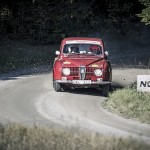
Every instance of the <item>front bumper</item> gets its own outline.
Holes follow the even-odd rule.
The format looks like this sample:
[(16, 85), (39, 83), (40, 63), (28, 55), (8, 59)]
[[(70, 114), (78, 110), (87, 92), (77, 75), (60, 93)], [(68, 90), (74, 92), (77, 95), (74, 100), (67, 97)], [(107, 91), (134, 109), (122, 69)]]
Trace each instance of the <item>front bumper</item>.
[[(90, 83), (88, 82), (84, 82), (85, 80), (55, 80), (55, 82), (62, 83), (63, 84), (67, 84), (80, 85), (100, 85), (111, 84), (111, 82), (109, 81), (90, 81)], [(80, 82), (73, 82), (75, 81), (82, 81)], [(86, 80), (86, 81), (87, 81), (88, 80)]]

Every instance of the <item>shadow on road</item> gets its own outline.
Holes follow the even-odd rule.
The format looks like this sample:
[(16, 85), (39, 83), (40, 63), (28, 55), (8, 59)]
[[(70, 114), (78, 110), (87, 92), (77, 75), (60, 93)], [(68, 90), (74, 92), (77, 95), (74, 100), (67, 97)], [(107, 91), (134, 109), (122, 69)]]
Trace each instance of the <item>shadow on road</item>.
[(87, 95), (98, 96), (102, 96), (102, 94), (101, 90), (93, 88), (78, 88), (74, 89), (68, 89), (67, 92), (74, 94)]
[(16, 80), (18, 78), (14, 77), (0, 77), (0, 80), (5, 80), (3, 81), (8, 80)]
[[(102, 90), (103, 89), (89, 88), (76, 88), (74, 89), (65, 89), (64, 92), (67, 92), (72, 94), (85, 95), (99, 96), (103, 97)], [(110, 89), (110, 93), (119, 89), (121, 89), (125, 87), (118, 83), (112, 83), (112, 85)]]
[(21, 69), (16, 71), (12, 71), (7, 73), (0, 74), (0, 80), (6, 81), (7, 80), (14, 80), (19, 79), (17, 78), (21, 76), (32, 75), (37, 75), (41, 74), (50, 73), (52, 69), (51, 70), (51, 66), (41, 66), (39, 67), (31, 68)]

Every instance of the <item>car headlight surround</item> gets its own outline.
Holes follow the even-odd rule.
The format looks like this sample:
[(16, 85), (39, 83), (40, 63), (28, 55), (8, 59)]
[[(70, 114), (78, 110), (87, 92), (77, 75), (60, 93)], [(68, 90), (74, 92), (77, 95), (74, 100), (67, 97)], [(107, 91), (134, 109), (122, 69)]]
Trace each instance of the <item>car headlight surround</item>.
[(63, 75), (67, 76), (70, 75), (70, 68), (63, 68), (62, 71)]
[(95, 76), (101, 76), (102, 74), (102, 70), (100, 69), (95, 69), (94, 72)]

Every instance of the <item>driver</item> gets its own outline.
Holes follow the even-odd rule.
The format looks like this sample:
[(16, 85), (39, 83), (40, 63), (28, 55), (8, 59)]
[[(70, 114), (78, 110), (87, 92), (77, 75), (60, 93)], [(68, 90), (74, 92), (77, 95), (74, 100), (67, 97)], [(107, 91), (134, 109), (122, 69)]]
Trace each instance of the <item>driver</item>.
[(102, 54), (102, 50), (100, 46), (96, 45), (91, 45), (90, 47), (90, 51), (95, 54), (97, 55), (101, 55)]
[(77, 46), (71, 46), (69, 47), (68, 48), (68, 52), (71, 53), (79, 53), (79, 47)]

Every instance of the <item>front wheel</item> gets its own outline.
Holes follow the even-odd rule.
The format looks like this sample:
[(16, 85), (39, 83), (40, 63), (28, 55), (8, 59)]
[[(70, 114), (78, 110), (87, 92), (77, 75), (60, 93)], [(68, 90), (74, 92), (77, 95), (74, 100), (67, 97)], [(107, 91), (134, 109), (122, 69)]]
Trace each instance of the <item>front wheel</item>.
[(62, 89), (60, 83), (59, 83), (55, 81), (53, 81), (53, 86), (56, 92), (60, 92)]
[(102, 92), (103, 96), (107, 97), (109, 93), (110, 87), (110, 85), (108, 84), (104, 85), (102, 87)]

